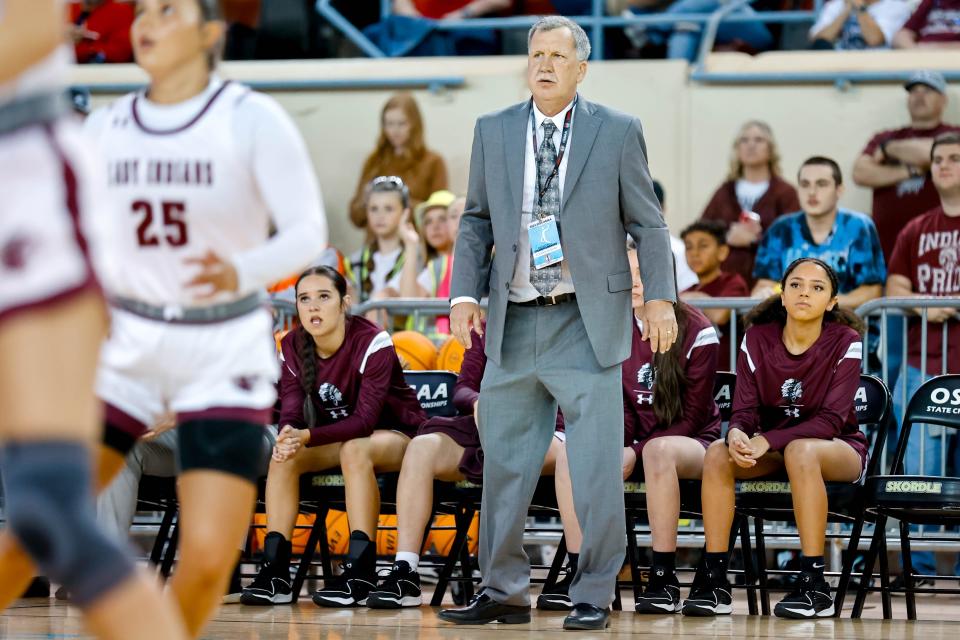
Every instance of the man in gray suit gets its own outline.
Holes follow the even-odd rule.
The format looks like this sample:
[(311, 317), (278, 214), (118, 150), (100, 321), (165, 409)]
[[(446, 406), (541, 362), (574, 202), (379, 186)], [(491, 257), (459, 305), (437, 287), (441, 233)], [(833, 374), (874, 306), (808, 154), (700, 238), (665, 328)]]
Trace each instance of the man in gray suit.
[(602, 629), (608, 625), (608, 612), (625, 549), (623, 486), (621, 474), (623, 423), (620, 363), (628, 357), (631, 345), (631, 275), (623, 239), (628, 232), (636, 241), (646, 295), (643, 330), (654, 351), (667, 352), (677, 333), (673, 307), (676, 297), (675, 273), (668, 232), (651, 185), (640, 121), (579, 97), (576, 88), (585, 76), (591, 46), (582, 28), (564, 17), (548, 16), (535, 23), (529, 33), (528, 80), (533, 99), (478, 119), (475, 129), (466, 204), (456, 245), (451, 292), (451, 328), (460, 343), (469, 348), (471, 329), (481, 333), (479, 298), (489, 291), (486, 344), (487, 366), (481, 386), (478, 421), (485, 457), (479, 557), (484, 589), (466, 608), (441, 612), (440, 618), (461, 624), (530, 621), (529, 562), (522, 548), (524, 521), (552, 435), (558, 404), (565, 417), (568, 455), (577, 517), (583, 529), (583, 544), (570, 595), (575, 608), (563, 623), (566, 629)]

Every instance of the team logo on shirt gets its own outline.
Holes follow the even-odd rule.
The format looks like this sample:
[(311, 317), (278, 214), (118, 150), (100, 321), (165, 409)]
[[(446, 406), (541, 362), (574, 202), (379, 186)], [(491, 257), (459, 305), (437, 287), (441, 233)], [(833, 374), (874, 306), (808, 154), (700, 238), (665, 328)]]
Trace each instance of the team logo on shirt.
[(0, 249), (0, 263), (6, 271), (17, 271), (25, 268), (32, 244), (29, 238), (21, 235), (9, 239)]
[(349, 414), (348, 408), (343, 402), (342, 392), (334, 385), (330, 383), (323, 383), (318, 390), (318, 395), (323, 407), (334, 421), (347, 418)]
[(646, 404), (653, 405), (653, 394), (652, 390), (655, 383), (656, 371), (651, 363), (646, 363), (640, 367), (637, 372), (637, 383), (643, 387), (636, 390), (636, 401), (638, 405)]
[(656, 373), (655, 369), (652, 367), (651, 363), (645, 363), (638, 371), (637, 378), (637, 382), (646, 386), (648, 390), (652, 389), (655, 383)]
[(802, 388), (802, 381), (797, 379), (789, 378), (782, 383), (781, 390), (782, 397), (790, 403), (789, 405), (784, 407), (785, 412), (788, 417), (796, 418), (800, 418), (800, 407), (803, 406), (797, 403), (802, 397), (803, 393)]

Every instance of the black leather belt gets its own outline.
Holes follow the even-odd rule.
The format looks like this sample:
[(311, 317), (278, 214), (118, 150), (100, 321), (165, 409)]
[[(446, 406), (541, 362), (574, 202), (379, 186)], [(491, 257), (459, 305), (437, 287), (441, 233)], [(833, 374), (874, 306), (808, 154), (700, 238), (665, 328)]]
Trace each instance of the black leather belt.
[(529, 307), (546, 306), (550, 306), (576, 300), (576, 293), (565, 293), (554, 296), (540, 296), (532, 300), (520, 302), (512, 302), (509, 304), (514, 304), (518, 306)]

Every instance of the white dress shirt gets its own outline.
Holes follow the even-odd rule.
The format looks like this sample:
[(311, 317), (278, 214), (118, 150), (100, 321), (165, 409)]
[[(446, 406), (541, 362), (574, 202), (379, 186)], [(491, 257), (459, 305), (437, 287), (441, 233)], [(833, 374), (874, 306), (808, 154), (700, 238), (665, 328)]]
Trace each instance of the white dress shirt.
[[(536, 160), (533, 148), (533, 131), (529, 124), (526, 128), (523, 194), (515, 268), (508, 296), (509, 302), (523, 302), (535, 299), (540, 295), (530, 282), (530, 248), (527, 228), (531, 221), (537, 194)], [(557, 181), (561, 203), (563, 198), (566, 171), (570, 155), (573, 133), (571, 120), (571, 128), (568, 134), (566, 148), (558, 170)], [(567, 260), (561, 263), (561, 280), (549, 294), (554, 296), (574, 292), (574, 287)], [(574, 107), (574, 100), (551, 118), (556, 128), (553, 136), (554, 148), (559, 152), (564, 120), (568, 111)], [(549, 118), (541, 112), (534, 103), (532, 107), (537, 131), (537, 144), (543, 144), (543, 122)], [(470, 296), (463, 296), (451, 300), (451, 307), (461, 302), (478, 302)], [(560, 225), (562, 235), (562, 217)]]

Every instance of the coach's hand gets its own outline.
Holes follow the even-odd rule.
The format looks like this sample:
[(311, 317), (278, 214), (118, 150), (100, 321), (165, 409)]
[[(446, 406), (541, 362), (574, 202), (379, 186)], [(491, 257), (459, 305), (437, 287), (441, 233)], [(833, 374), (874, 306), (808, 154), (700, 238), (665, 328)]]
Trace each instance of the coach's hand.
[(676, 340), (678, 329), (674, 309), (672, 302), (663, 300), (651, 300), (644, 303), (642, 314), (643, 328), (642, 339), (650, 341), (651, 351), (655, 353), (666, 353)]
[(460, 302), (453, 306), (450, 313), (450, 321), (452, 334), (461, 345), (466, 349), (471, 348), (471, 329), (477, 332), (477, 334), (482, 336), (483, 332), (481, 322), (481, 313), (479, 304), (468, 301)]
[(223, 291), (232, 292), (238, 291), (238, 276), (236, 269), (232, 263), (223, 259), (211, 250), (199, 258), (187, 258), (184, 262), (189, 265), (196, 265), (201, 268), (200, 272), (185, 285), (189, 288), (194, 287), (206, 287), (208, 292), (197, 294), (198, 299), (209, 298)]

